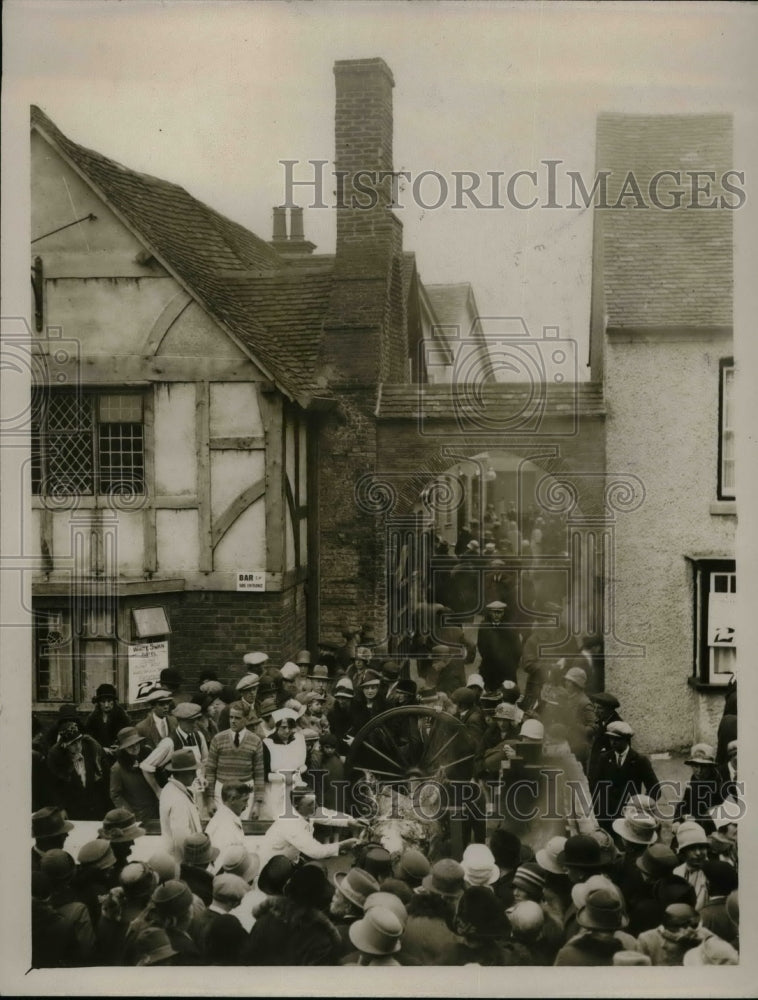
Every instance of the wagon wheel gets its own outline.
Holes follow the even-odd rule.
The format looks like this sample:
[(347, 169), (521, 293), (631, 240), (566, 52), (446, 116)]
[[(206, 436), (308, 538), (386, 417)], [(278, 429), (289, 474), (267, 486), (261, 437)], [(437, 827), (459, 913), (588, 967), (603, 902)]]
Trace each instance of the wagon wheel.
[(406, 705), (389, 709), (369, 720), (355, 736), (346, 761), (346, 777), (351, 783), (365, 777), (370, 771), (379, 785), (407, 786), (409, 782), (414, 784), (433, 779), (461, 781), (471, 779), (477, 747), (476, 739), (461, 721), (449, 713), (428, 706)]

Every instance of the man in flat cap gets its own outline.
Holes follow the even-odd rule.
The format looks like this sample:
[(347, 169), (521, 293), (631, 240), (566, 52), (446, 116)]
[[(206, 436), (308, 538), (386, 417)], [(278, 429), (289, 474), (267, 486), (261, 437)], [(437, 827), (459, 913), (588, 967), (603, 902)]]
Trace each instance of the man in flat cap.
[(507, 605), (501, 601), (492, 601), (486, 607), (485, 618), (479, 628), (477, 639), (477, 647), (481, 656), (481, 661), (479, 671), (488, 690), (498, 687), (506, 680), (516, 681), (522, 652), (521, 641), (518, 631), (507, 620)]
[(198, 721), (201, 715), (201, 706), (191, 702), (183, 702), (176, 706), (172, 713), (177, 723), (173, 731), (167, 738), (163, 739), (140, 765), (147, 781), (159, 797), (161, 782), (165, 783), (165, 775), (168, 770), (167, 766), (175, 750), (186, 749), (193, 754), (196, 762), (194, 785), (195, 794), (198, 798), (198, 807), (202, 799), (201, 794), (204, 788), (204, 769), (208, 754), (208, 747), (204, 735), (198, 729)]
[(171, 714), (173, 706), (171, 690), (156, 684), (139, 703), (148, 706), (148, 713), (136, 726), (137, 731), (145, 740), (147, 746), (151, 749), (157, 747), (161, 740), (170, 737), (175, 729), (177, 724), (176, 720)]
[(611, 749), (601, 754), (594, 783), (591, 788), (597, 818), (601, 826), (611, 834), (613, 821), (622, 815), (623, 807), (632, 795), (645, 793), (652, 798), (657, 798), (660, 790), (660, 784), (648, 757), (632, 749), (630, 745), (634, 734), (630, 725), (624, 721), (610, 722), (605, 728)]

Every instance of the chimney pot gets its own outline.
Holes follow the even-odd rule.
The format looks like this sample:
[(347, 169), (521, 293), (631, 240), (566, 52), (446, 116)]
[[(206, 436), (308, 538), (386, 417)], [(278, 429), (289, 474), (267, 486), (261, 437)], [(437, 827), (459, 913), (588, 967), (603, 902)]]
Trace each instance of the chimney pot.
[(290, 240), (304, 240), (303, 212), (302, 207), (292, 206), (291, 211)]
[(284, 206), (273, 207), (273, 241), (287, 240), (286, 209)]

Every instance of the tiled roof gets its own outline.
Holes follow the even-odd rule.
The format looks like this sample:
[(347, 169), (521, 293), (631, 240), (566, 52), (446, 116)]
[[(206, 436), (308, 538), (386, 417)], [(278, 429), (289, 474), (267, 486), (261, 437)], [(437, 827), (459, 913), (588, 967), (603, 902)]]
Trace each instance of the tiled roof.
[[(439, 323), (446, 326), (459, 324), (463, 320), (468, 321), (468, 303), (471, 292), (471, 285), (467, 283), (457, 283), (453, 284), (425, 284), (426, 291)], [(464, 336), (469, 330), (461, 331)]]
[(429, 385), (383, 385), (378, 416), (387, 420), (423, 417), (430, 420), (455, 420), (462, 416), (472, 415), (479, 408), (486, 412), (487, 424), (497, 426), (499, 418), (503, 426), (509, 426), (516, 414), (530, 412), (534, 401), (544, 402), (544, 408), (541, 412), (544, 419), (557, 418), (578, 413), (584, 416), (602, 416), (605, 412), (602, 389), (600, 383), (572, 383), (561, 385), (545, 384), (543, 398), (535, 395), (531, 384), (509, 383), (489, 383), (482, 386), (440, 383)]
[(38, 107), (31, 107), (31, 123), (40, 129), (96, 187), (109, 204), (126, 220), (216, 319), (221, 321), (245, 344), (251, 355), (287, 393), (297, 396), (311, 392), (322, 322), (332, 282), (322, 266), (312, 269), (298, 266), (296, 274), (264, 240), (192, 197), (180, 186), (129, 169), (68, 139)]
[[(725, 114), (659, 115), (602, 114), (597, 124), (597, 170), (612, 170), (608, 183), (608, 204), (615, 204), (625, 178), (632, 171), (648, 208), (634, 208), (635, 198), (627, 198), (620, 209), (594, 209), (600, 228), (604, 292), (607, 323), (609, 327), (730, 325), (732, 321), (732, 210), (685, 207), (692, 204), (692, 181), (687, 171), (714, 171), (717, 179), (710, 196), (699, 195), (702, 204), (723, 193), (719, 180), (732, 166), (732, 117)], [(681, 209), (665, 210), (654, 206), (648, 190), (652, 176), (664, 169), (680, 173), (681, 184), (665, 178), (660, 182), (659, 201), (670, 204), (672, 187), (684, 191)]]

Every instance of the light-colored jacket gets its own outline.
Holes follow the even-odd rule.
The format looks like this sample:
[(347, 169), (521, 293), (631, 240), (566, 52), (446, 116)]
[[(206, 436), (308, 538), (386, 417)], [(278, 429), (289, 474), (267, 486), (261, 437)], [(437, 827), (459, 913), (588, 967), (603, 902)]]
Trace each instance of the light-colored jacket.
[(183, 845), (186, 838), (192, 834), (202, 832), (201, 819), (191, 790), (171, 776), (161, 791), (159, 802), (159, 811), (161, 831), (165, 849), (175, 856), (180, 862), (183, 858)]
[(307, 819), (297, 814), (281, 817), (272, 823), (259, 846), (259, 853), (261, 868), (275, 855), (283, 854), (295, 863), (299, 861), (301, 854), (312, 860), (320, 860), (339, 855), (339, 842), (324, 844), (315, 839), (313, 832), (313, 822), (338, 827), (347, 827), (349, 819), (347, 816), (323, 809), (314, 817)]

